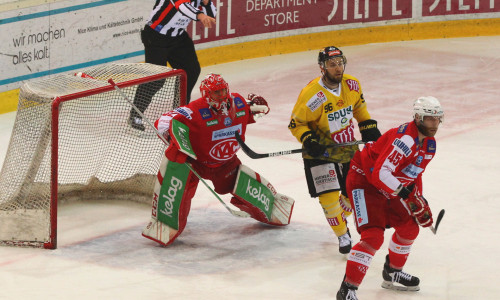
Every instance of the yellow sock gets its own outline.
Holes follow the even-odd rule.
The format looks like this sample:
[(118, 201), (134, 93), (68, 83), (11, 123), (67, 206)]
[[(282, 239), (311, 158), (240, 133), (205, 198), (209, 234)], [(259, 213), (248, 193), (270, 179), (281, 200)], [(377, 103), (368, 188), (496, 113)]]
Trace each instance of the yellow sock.
[(348, 212), (343, 209), (340, 202), (340, 191), (332, 192), (320, 195), (319, 197), (319, 201), (323, 209), (326, 218), (328, 222), (335, 234), (339, 237), (347, 232), (347, 228), (346, 217), (350, 215), (353, 212)]

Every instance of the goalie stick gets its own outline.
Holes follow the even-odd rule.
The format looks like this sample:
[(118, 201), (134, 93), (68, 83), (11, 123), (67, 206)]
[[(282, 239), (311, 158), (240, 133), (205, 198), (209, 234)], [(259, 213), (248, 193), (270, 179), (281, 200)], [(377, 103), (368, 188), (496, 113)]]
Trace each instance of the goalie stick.
[[(114, 88), (133, 108), (139, 115), (156, 133), (164, 143), (168, 146), (169, 144), (163, 136), (158, 131), (150, 121), (133, 103), (118, 86), (111, 78), (108, 81)], [(219, 196), (206, 182), (193, 168), (190, 164), (186, 162), (185, 164), (193, 173), (212, 193), (223, 205), (232, 215), (239, 217), (243, 217), (245, 218), (250, 216), (249, 214), (243, 211), (239, 211), (231, 209)]]
[[(248, 145), (242, 140), (238, 132), (235, 132), (235, 137), (242, 149), (244, 153), (248, 155), (250, 158), (255, 159), (265, 158), (270, 157), (286, 155), (298, 153), (301, 153), (305, 150), (301, 148), (300, 149), (284, 150), (276, 152), (266, 153), (257, 153), (250, 149)], [(338, 144), (327, 145), (328, 148), (342, 147), (363, 144), (366, 142), (360, 141), (355, 141), (346, 143)]]
[(443, 217), (444, 217), (445, 211), (443, 208), (439, 213), (436, 219), (435, 225), (434, 226), (430, 226), (430, 230), (435, 234), (436, 234), (438, 227)]

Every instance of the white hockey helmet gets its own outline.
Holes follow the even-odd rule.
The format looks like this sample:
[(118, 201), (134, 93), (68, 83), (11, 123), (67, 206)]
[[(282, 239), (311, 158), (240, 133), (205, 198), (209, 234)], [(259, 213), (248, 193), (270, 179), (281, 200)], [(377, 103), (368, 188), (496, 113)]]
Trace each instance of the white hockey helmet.
[(413, 115), (414, 119), (418, 117), (418, 120), (423, 121), (424, 116), (429, 116), (438, 117), (441, 123), (443, 122), (444, 116), (444, 112), (438, 99), (432, 96), (422, 96), (415, 100), (413, 107)]

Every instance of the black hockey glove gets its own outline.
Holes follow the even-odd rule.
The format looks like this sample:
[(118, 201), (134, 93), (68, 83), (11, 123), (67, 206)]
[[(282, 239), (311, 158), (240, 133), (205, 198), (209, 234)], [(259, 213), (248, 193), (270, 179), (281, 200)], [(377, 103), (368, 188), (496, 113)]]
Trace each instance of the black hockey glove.
[(327, 147), (326, 146), (319, 143), (319, 139), (317, 135), (312, 131), (307, 131), (302, 135), (301, 140), (306, 151), (310, 156), (317, 157), (322, 156), (325, 152)]
[(382, 135), (377, 127), (377, 121), (372, 119), (371, 119), (358, 123), (360, 132), (362, 137), (362, 141), (366, 142), (375, 141)]
[(406, 187), (401, 185), (398, 188), (395, 192), (396, 192), (395, 194), (404, 200), (408, 199), (408, 198), (413, 190), (415, 185), (414, 182)]

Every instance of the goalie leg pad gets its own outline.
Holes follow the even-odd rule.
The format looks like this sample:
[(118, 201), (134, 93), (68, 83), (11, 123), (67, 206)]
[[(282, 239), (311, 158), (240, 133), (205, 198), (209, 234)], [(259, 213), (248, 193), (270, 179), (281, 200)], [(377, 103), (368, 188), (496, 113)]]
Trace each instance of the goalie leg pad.
[(292, 214), (294, 203), (293, 199), (277, 192), (271, 184), (264, 178), (246, 166), (240, 165), (235, 185), (233, 191), (233, 196), (231, 203), (243, 211), (249, 213), (251, 217), (261, 222), (273, 225), (288, 225)]
[(181, 234), (185, 227), (191, 204), (191, 200), (195, 193), (199, 180), (189, 169), (185, 164), (180, 164), (168, 161), (168, 159), (164, 158), (160, 167), (155, 185), (152, 206), (152, 213), (151, 220), (143, 231), (142, 235), (165, 246), (170, 244)]

